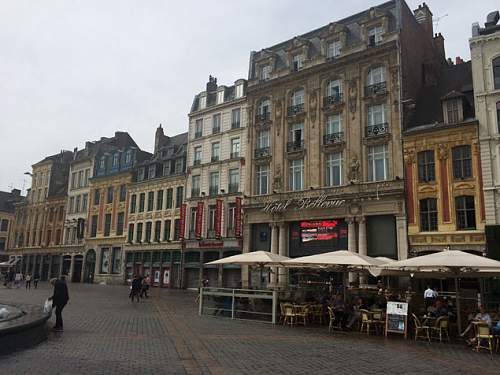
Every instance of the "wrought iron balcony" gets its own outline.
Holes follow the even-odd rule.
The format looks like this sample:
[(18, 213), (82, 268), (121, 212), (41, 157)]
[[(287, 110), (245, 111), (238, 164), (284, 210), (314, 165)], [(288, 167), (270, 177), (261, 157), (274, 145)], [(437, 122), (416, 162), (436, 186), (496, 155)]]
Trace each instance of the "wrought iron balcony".
[(193, 166), (197, 166), (201, 164), (201, 159), (195, 159), (193, 162)]
[(365, 96), (383, 95), (387, 93), (387, 82), (383, 81), (385, 82), (381, 82), (366, 86), (365, 89)]
[(202, 132), (195, 132), (194, 138), (197, 139), (197, 138), (201, 138), (202, 136)]
[(219, 187), (217, 186), (210, 186), (209, 189), (209, 196), (214, 196), (218, 195), (219, 191)]
[(304, 150), (304, 142), (303, 140), (299, 142), (298, 141), (288, 142), (287, 145), (287, 151), (288, 153), (299, 152)]
[(387, 123), (379, 123), (381, 124), (371, 125), (367, 126), (366, 132), (366, 136), (369, 137), (375, 137), (381, 135), (388, 134), (389, 132), (389, 124)]
[(339, 132), (335, 133), (332, 133), (324, 135), (323, 140), (323, 144), (326, 145), (331, 145), (338, 144), (344, 142), (344, 132)]
[(240, 122), (238, 121), (236, 122), (232, 122), (231, 127), (231, 129), (236, 129), (240, 128)]
[(220, 133), (220, 126), (216, 126), (218, 127), (213, 127), (212, 130), (212, 134), (216, 134)]
[(219, 156), (212, 156), (211, 158), (211, 162), (218, 162), (219, 160)]
[(256, 158), (260, 158), (270, 156), (270, 148), (268, 147), (261, 147), (263, 148), (259, 148), (255, 149), (254, 153), (254, 157)]
[(300, 103), (302, 104), (293, 105), (288, 107), (288, 116), (294, 116), (300, 114), (304, 112), (304, 103)]
[(238, 152), (231, 152), (230, 157), (231, 159), (235, 159), (240, 158), (240, 153)]
[(255, 122), (258, 123), (265, 123), (266, 121), (270, 121), (271, 113), (266, 111), (266, 112), (261, 113), (257, 113), (255, 118)]
[(343, 95), (342, 93), (339, 93), (329, 96), (323, 98), (323, 103), (324, 107), (329, 107), (329, 106), (341, 104), (343, 101)]
[(200, 195), (200, 189), (198, 188), (192, 188), (191, 193), (191, 197), (199, 197)]
[(239, 184), (237, 183), (232, 183), (231, 185), (231, 182), (228, 186), (228, 192), (231, 193), (237, 193), (239, 190)]

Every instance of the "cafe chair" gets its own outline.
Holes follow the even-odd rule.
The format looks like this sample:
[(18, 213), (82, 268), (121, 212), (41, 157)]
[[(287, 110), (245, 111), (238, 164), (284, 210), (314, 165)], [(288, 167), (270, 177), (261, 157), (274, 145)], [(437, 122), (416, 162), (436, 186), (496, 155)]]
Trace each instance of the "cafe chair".
[(283, 305), (283, 317), (284, 315), (283, 321), (283, 325), (290, 324), (288, 325), (293, 326), (295, 323), (295, 319), (296, 317), (293, 306), (294, 305), (286, 303), (284, 304)]
[(370, 330), (370, 326), (375, 327), (377, 323), (372, 319), (372, 315), (369, 311), (364, 309), (360, 309), (361, 317), (361, 325), (360, 332), (363, 333), (363, 330), (366, 329), (366, 334), (369, 335)]
[(478, 353), (481, 349), (485, 349), (489, 351), (491, 356), (493, 355), (493, 335), (490, 334), (490, 329), (488, 325), (486, 324), (478, 324), (477, 327), (476, 335), (477, 345), (475, 349)]
[(377, 331), (382, 333), (383, 335), (385, 328), (385, 321), (383, 315), (383, 311), (381, 310), (373, 310), (375, 311), (371, 311), (371, 318), (375, 327)]
[(440, 316), (436, 321), (434, 325), (430, 327), (431, 337), (431, 339), (434, 335), (434, 334), (438, 335), (440, 343), (441, 341), (442, 343), (443, 334), (443, 332), (445, 336), (449, 343), (450, 340), (449, 335), (449, 318), (446, 316)]
[(314, 305), (310, 306), (309, 311), (311, 318), (312, 321), (317, 322), (320, 324), (323, 324), (324, 313), (323, 312), (323, 305), (319, 304), (318, 305)]
[[(412, 316), (414, 322), (415, 336), (415, 341), (419, 338), (425, 338), (430, 344), (430, 327), (421, 323), (417, 316), (413, 313)], [(424, 332), (425, 336), (420, 333)]]
[(333, 329), (339, 329), (341, 328), (340, 323), (341, 322), (337, 321), (334, 311), (332, 307), (328, 306), (329, 324), (329, 332), (331, 333)]
[(284, 303), (280, 303), (280, 312), (279, 323), (283, 323), (285, 316), (285, 314)]
[(294, 308), (294, 312), (296, 320), (296, 324), (299, 324), (299, 322), (305, 326), (307, 323), (307, 319), (309, 314), (308, 307), (307, 305), (295, 305)]

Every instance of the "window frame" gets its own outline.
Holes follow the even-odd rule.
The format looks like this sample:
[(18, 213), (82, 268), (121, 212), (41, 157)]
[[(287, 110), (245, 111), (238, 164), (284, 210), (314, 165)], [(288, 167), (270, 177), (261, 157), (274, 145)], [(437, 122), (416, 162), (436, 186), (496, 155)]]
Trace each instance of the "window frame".
[(426, 150), (417, 152), (418, 182), (426, 183), (430, 183), (435, 182), (435, 154), (434, 150)]
[(343, 156), (341, 151), (327, 154), (325, 158), (325, 185), (329, 187), (341, 186), (343, 182), (342, 174), (343, 172)]
[(455, 196), (456, 225), (457, 230), (476, 230), (477, 226), (476, 216), (476, 212), (475, 197), (470, 195)]
[(427, 198), (419, 200), (420, 232), (434, 232), (438, 231), (438, 209), (437, 198)]

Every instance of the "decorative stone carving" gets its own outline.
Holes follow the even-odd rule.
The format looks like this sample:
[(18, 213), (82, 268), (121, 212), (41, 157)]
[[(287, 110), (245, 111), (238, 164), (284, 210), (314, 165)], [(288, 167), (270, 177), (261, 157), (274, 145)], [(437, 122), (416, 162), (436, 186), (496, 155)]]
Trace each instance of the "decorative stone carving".
[(310, 94), (309, 108), (308, 110), (310, 117), (310, 119), (312, 123), (312, 127), (314, 128), (314, 123), (316, 120), (316, 111), (318, 102), (317, 97), (318, 95), (316, 90)]
[(350, 166), (349, 164), (348, 179), (352, 182), (356, 183), (358, 182), (360, 178), (359, 173), (360, 175), (360, 163), (356, 155), (354, 155), (351, 159)]
[(413, 164), (415, 161), (415, 150), (411, 149), (407, 149), (405, 150), (404, 151), (404, 159), (405, 163), (409, 163)]
[(355, 115), (357, 106), (357, 84), (356, 80), (351, 80), (349, 83), (349, 92), (348, 90), (349, 98), (349, 111), (351, 112), (353, 121), (355, 119)]
[(282, 176), (281, 169), (280, 165), (277, 165), (276, 168), (274, 175), (273, 184), (273, 189), (277, 190), (281, 190), (282, 186)]
[(447, 144), (439, 144), (438, 147), (438, 158), (441, 160), (446, 160), (448, 157), (448, 147), (445, 145)]
[[(361, 207), (360, 205), (356, 203), (351, 203), (349, 207), (349, 213), (352, 215), (359, 215), (361, 212)], [(348, 218), (348, 220), (350, 219), (354, 221), (354, 218)]]

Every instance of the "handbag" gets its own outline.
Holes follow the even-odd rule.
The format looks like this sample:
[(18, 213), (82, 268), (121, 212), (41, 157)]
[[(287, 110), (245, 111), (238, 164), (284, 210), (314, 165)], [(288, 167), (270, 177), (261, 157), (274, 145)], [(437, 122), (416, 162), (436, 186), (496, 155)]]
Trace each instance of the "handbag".
[(48, 299), (46, 299), (44, 303), (43, 310), (43, 311), (51, 316), (53, 307), (52, 305), (52, 301)]

